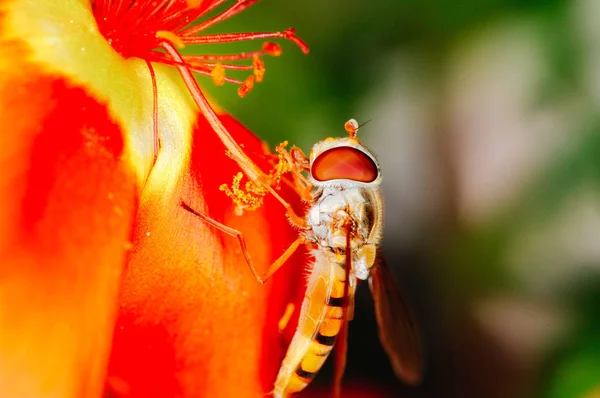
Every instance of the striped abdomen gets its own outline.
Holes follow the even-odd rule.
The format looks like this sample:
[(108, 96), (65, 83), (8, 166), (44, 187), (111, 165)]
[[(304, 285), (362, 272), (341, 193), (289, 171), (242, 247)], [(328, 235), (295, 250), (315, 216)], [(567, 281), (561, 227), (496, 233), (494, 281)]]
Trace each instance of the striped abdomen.
[[(332, 253), (316, 252), (315, 257), (315, 263), (309, 278), (306, 294), (302, 306), (297, 329), (283, 361), (276, 381), (273, 394), (275, 398), (283, 398), (300, 391), (306, 387), (312, 380), (321, 367), (332, 350), (343, 321), (345, 272), (341, 264), (337, 263)], [(353, 297), (353, 292), (348, 296)]]

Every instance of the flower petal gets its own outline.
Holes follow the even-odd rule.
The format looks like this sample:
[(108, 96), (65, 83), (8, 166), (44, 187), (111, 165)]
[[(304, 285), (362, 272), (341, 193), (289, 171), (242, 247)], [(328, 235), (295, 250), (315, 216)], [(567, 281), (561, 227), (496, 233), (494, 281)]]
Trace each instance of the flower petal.
[(41, 65), (31, 61), (31, 48), (24, 42), (0, 36), (3, 56), (0, 62), (0, 122), (5, 129), (0, 136), (0, 198), (0, 324), (2, 328), (0, 342), (0, 397), (66, 397), (97, 396), (101, 393), (116, 308), (120, 275), (130, 234), (136, 199), (136, 178), (131, 166), (123, 161), (124, 137), (120, 125), (112, 119), (106, 104), (68, 77), (46, 72)]
[[(285, 349), (285, 343), (278, 334), (277, 324), (288, 302), (301, 300), (304, 281), (301, 275), (303, 254), (299, 253), (264, 287), (253, 277), (243, 257), (237, 240), (216, 230), (180, 206), (181, 200), (186, 201), (192, 208), (244, 233), (253, 260), (259, 269), (264, 271), (298, 235), (288, 224), (282, 207), (269, 197), (261, 209), (236, 217), (231, 201), (217, 187), (230, 181), (240, 168), (226, 155), (222, 145), (204, 118), (200, 116), (194, 135), (190, 167), (171, 190), (146, 189), (143, 194), (134, 237), (134, 247), (130, 263), (125, 274), (121, 307), (109, 370), (108, 386), (115, 396), (142, 397), (234, 397), (255, 396), (270, 390)], [(245, 150), (264, 170), (269, 168), (261, 142), (230, 117), (221, 117), (222, 121)], [(287, 197), (297, 196), (290, 190), (281, 193)], [(147, 186), (153, 187), (151, 175)]]

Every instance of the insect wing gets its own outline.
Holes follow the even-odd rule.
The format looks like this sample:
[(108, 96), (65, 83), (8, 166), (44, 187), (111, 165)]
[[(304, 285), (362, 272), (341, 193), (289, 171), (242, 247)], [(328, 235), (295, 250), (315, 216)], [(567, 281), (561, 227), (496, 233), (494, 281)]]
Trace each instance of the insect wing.
[(415, 385), (419, 384), (422, 378), (423, 368), (423, 355), (418, 332), (410, 311), (388, 266), (379, 257), (379, 262), (373, 267), (369, 278), (369, 282), (374, 302), (375, 312), (379, 328), (379, 334), (380, 340), (391, 362), (397, 377), (408, 384)]

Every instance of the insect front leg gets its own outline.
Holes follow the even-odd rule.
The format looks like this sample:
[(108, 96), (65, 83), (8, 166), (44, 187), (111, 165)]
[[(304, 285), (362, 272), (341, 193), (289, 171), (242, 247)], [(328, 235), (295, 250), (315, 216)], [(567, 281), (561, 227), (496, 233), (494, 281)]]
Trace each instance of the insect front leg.
[(302, 173), (310, 170), (309, 160), (305, 155), (300, 148), (293, 145), (289, 152), (286, 147), (289, 142), (285, 141), (275, 147), (280, 162), (274, 167), (276, 177), (279, 177), (288, 172), (291, 174), (293, 183), (289, 184), (288, 180), (282, 180), (285, 182), (293, 189), (297, 192), (304, 201), (310, 201), (311, 197), (310, 196), (313, 186), (312, 184)]
[(300, 197), (306, 202), (311, 201), (311, 192), (313, 188), (312, 184), (302, 173), (310, 170), (310, 165), (309, 160), (300, 148), (293, 146), (289, 152), (285, 149), (287, 142), (285, 142), (276, 147), (276, 151), (283, 157), (289, 166), (290, 171), (292, 175), (294, 185), (291, 187), (297, 192), (299, 192)]
[(278, 259), (273, 262), (263, 276), (259, 276), (256, 270), (253, 266), (249, 264), (254, 275), (259, 282), (263, 284), (272, 276), (273, 276), (278, 269), (285, 263), (304, 241), (304, 237), (300, 235), (285, 251)]
[(300, 245), (304, 243), (304, 239), (301, 235), (293, 242), (279, 258), (272, 263), (266, 272), (262, 275), (259, 274), (251, 259), (243, 233), (233, 228), (227, 226), (217, 221), (202, 213), (198, 212), (182, 201), (181, 206), (185, 209), (213, 227), (233, 237), (237, 238), (243, 255), (252, 273), (259, 283), (263, 284), (287, 261)]

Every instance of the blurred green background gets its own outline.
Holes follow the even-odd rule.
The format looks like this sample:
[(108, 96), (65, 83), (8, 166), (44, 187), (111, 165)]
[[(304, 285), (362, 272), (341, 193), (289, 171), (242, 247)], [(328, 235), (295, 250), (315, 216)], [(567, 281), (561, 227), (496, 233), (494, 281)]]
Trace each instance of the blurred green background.
[[(293, 1), (263, 0), (238, 16), (218, 25), (213, 32), (281, 30), (293, 26), (312, 50), (306, 57), (293, 44), (280, 41), (285, 54), (278, 58), (265, 57), (266, 77), (245, 99), (238, 98), (235, 85), (216, 87), (206, 78), (199, 81), (224, 108), (272, 145), (286, 140), (308, 151), (313, 143), (328, 136), (342, 136), (345, 120), (372, 121), (359, 132), (361, 140), (378, 155), (384, 174), (383, 191), (386, 203), (385, 254), (402, 284), (422, 326), (428, 361), (426, 379), (421, 387), (413, 390), (395, 381), (379, 343), (367, 287), (360, 289), (356, 319), (352, 322), (347, 378), (350, 388), (355, 383), (385, 385), (392, 397), (600, 397), (600, 151), (600, 0), (557, 1), (518, 0), (315, 0)], [(218, 46), (220, 53), (261, 47), (257, 44)], [(328, 385), (331, 375), (329, 367), (316, 378), (315, 385)]]

